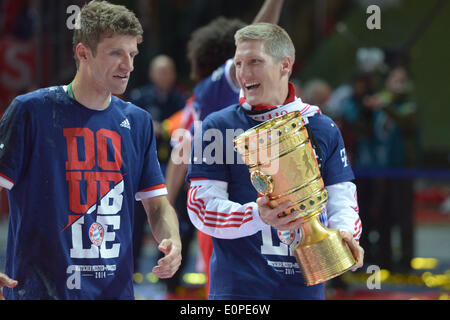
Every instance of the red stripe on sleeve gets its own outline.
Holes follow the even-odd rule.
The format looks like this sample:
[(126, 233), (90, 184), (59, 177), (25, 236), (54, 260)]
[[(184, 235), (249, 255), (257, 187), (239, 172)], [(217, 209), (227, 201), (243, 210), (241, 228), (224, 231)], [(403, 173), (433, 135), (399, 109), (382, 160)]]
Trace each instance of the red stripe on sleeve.
[(140, 191), (138, 192), (147, 192), (155, 190), (160, 189), (166, 188), (165, 184), (158, 184), (160, 185), (156, 185)]
[[(235, 212), (227, 213), (211, 211), (207, 211), (204, 201), (200, 198), (196, 198), (196, 194), (200, 186), (190, 187), (188, 193), (187, 206), (191, 211), (195, 213), (198, 218), (203, 224), (204, 226), (217, 228), (240, 227), (245, 223), (253, 220), (252, 211), (252, 207), (250, 206), (245, 209), (245, 212)], [(242, 216), (242, 218), (233, 218), (230, 216)], [(206, 217), (206, 213), (207, 214), (214, 217)], [(241, 223), (234, 223), (239, 222)]]
[(2, 173), (0, 173), (0, 177), (1, 177), (7, 180), (13, 184), (15, 184), (14, 180), (13, 180), (4, 174)]

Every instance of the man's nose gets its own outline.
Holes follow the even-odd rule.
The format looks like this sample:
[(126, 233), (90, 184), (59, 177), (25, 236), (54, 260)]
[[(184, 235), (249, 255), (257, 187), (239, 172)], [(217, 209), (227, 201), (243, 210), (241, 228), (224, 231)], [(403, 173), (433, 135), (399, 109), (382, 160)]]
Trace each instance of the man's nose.
[(124, 59), (121, 64), (120, 67), (128, 72), (132, 72), (134, 69), (134, 63), (133, 58), (128, 56), (129, 57), (124, 58)]

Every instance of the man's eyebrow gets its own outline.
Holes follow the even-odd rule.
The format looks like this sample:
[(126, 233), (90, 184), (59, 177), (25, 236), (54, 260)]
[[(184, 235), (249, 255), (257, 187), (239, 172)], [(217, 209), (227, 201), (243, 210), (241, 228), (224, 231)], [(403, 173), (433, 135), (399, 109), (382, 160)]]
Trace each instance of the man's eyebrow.
[[(111, 48), (111, 51), (126, 51), (125, 49), (118, 47), (115, 47)], [(130, 53), (135, 55), (139, 54), (139, 50), (133, 50), (135, 51), (131, 51)]]

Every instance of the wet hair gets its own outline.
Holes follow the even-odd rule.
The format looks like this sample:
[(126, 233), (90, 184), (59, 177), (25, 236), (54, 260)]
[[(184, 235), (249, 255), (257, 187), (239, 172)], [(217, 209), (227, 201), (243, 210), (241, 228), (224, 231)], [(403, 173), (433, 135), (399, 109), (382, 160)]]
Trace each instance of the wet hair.
[(228, 59), (233, 57), (236, 49), (234, 39), (235, 32), (247, 24), (238, 19), (230, 19), (223, 17), (218, 17), (205, 26), (201, 27), (193, 32), (187, 45), (187, 57), (191, 64), (191, 77), (198, 81), (208, 76)]
[(143, 30), (141, 25), (135, 14), (124, 6), (112, 4), (106, 1), (96, 1), (94, 0), (83, 6), (80, 13), (80, 23), (79, 28), (75, 28), (73, 36), (73, 50), (77, 68), (80, 62), (76, 56), (76, 46), (80, 43), (82, 43), (92, 50), (94, 56), (96, 55), (97, 45), (106, 37), (111, 37), (115, 35), (129, 35), (138, 37), (138, 42), (142, 41)]

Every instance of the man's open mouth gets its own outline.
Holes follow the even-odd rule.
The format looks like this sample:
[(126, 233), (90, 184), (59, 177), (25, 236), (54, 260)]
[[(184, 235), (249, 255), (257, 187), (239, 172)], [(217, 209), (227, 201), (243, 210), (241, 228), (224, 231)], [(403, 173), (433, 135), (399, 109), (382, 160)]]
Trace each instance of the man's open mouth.
[(245, 84), (245, 88), (249, 91), (251, 91), (260, 87), (260, 84), (256, 82), (252, 82), (252, 83)]

